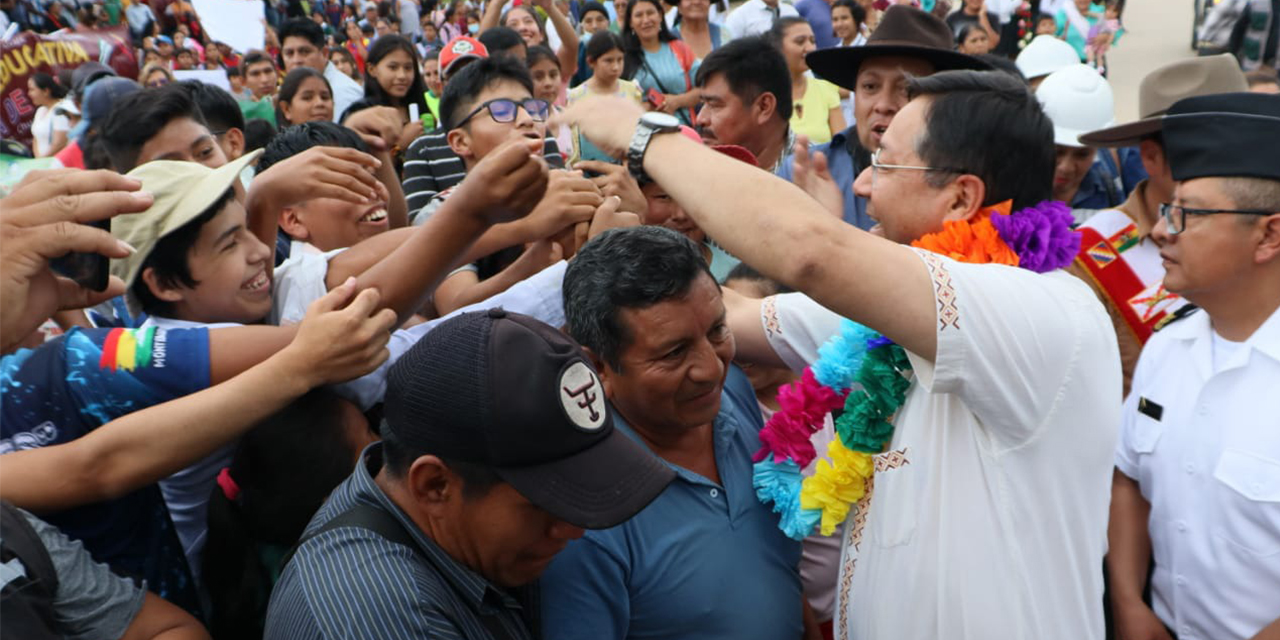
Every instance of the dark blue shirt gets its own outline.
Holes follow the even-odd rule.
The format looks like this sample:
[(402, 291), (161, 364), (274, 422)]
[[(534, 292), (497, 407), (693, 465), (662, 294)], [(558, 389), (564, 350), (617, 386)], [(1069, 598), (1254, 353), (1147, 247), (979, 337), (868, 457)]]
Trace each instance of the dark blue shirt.
[[(0, 454), (72, 442), (117, 417), (204, 389), (210, 385), (208, 330), (119, 329), (76, 329), (33, 350), (23, 349), (0, 360)], [(84, 544), (95, 560), (110, 565), (124, 574), (145, 579), (149, 590), (195, 613), (199, 610), (187, 562), (157, 484), (112, 500), (44, 515), (43, 519)]]
[(1124, 199), (1123, 188), (1120, 178), (1110, 170), (1107, 163), (1100, 158), (1108, 155), (1104, 152), (1100, 154), (1084, 177), (1071, 203), (1071, 209), (1092, 210), (1100, 210), (1118, 206)]
[(1147, 178), (1147, 173), (1141, 163), (1140, 155), (1134, 147), (1117, 149), (1122, 164), (1118, 166), (1110, 152), (1104, 148), (1098, 151), (1095, 161), (1086, 175), (1071, 203), (1073, 209), (1098, 210), (1112, 208), (1121, 204), (1141, 181)]
[[(737, 640), (788, 640), (801, 637), (800, 543), (786, 538), (777, 527), (777, 515), (758, 501), (752, 483), (752, 456), (758, 449), (762, 420), (754, 392), (742, 371), (735, 366), (728, 374), (714, 426), (714, 451), (721, 484), (669, 463), (678, 476), (648, 507), (628, 521), (610, 529), (586, 532), (584, 537), (571, 543), (553, 560), (541, 581), (544, 637), (559, 640), (591, 639), (730, 638)], [(642, 441), (615, 411), (615, 426), (643, 445)]]
[(832, 24), (832, 6), (825, 0), (800, 0), (794, 4), (798, 13), (808, 21), (815, 35), (816, 47), (821, 48), (832, 48), (840, 45), (840, 39), (835, 36)]
[(1120, 159), (1120, 166), (1116, 165), (1115, 161), (1109, 153), (1099, 153), (1112, 175), (1119, 174), (1126, 200), (1141, 181), (1146, 180), (1149, 176), (1142, 163), (1138, 147), (1123, 147), (1115, 149)]
[[(834, 135), (829, 143), (811, 146), (810, 152), (821, 152), (827, 157), (829, 170), (843, 196), (844, 202), (843, 220), (863, 230), (869, 230), (875, 223), (866, 212), (867, 200), (853, 194), (853, 184), (860, 172), (870, 164), (869, 155), (861, 146), (857, 137), (856, 126), (852, 126), (847, 129)], [(777, 174), (788, 181), (793, 179), (793, 162), (786, 161)]]

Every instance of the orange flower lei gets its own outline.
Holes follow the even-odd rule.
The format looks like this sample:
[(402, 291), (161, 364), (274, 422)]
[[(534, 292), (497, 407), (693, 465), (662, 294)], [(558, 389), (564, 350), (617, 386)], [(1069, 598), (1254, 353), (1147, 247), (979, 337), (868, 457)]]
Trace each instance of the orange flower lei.
[(927, 235), (911, 243), (913, 247), (924, 249), (965, 263), (984, 264), (1002, 264), (1012, 266), (1019, 266), (1019, 256), (1002, 240), (998, 231), (991, 221), (992, 212), (1008, 216), (1011, 203), (1006, 202), (989, 209), (978, 217), (968, 221), (946, 221), (942, 231)]

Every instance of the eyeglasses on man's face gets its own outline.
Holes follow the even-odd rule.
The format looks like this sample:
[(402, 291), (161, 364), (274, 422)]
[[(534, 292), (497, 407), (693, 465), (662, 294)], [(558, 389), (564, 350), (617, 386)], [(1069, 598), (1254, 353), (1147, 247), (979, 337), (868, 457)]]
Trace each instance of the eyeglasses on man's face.
[(888, 164), (880, 161), (882, 149), (877, 149), (871, 156), (872, 178), (872, 185), (874, 186), (877, 174), (882, 170), (912, 170), (928, 172), (937, 172), (962, 174), (967, 172), (959, 169), (923, 166)]
[(492, 119), (498, 123), (512, 123), (517, 119), (518, 109), (524, 109), (531, 119), (538, 122), (545, 122), (549, 116), (550, 104), (544, 100), (530, 98), (518, 101), (504, 98), (499, 98), (484, 102), (475, 108), (457, 123), (453, 128), (458, 128), (464, 125), (478, 114), (487, 109)]
[(1207, 209), (1191, 208), (1169, 203), (1161, 203), (1159, 207), (1159, 212), (1166, 225), (1166, 230), (1169, 235), (1176, 235), (1182, 233), (1186, 227), (1186, 215), (1210, 215), (1229, 214), (1266, 216), (1280, 212), (1251, 209), (1242, 210), (1232, 209)]

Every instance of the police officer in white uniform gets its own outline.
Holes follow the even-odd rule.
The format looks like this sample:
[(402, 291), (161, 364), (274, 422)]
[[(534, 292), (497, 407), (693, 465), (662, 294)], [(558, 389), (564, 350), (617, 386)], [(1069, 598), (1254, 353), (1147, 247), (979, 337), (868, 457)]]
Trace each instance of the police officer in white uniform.
[[(1220, 640), (1280, 637), (1280, 310), (1280, 107), (1280, 97), (1238, 93), (1189, 98), (1173, 105), (1163, 123), (1164, 141), (1176, 188), (1173, 204), (1161, 206), (1162, 219), (1152, 231), (1166, 268), (1165, 287), (1202, 308), (1171, 323), (1153, 336), (1140, 357), (1124, 409), (1116, 462), (1109, 529), (1111, 598), (1119, 638)], [(1142, 594), (1152, 555), (1151, 606), (1142, 603)]]

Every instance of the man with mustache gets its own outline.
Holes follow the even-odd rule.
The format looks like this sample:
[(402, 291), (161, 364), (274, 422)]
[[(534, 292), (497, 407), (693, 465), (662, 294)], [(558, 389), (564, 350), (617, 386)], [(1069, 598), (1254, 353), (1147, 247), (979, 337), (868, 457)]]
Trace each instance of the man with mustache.
[[(812, 153), (824, 155), (826, 169), (835, 180), (844, 197), (842, 216), (845, 221), (867, 231), (874, 223), (867, 213), (867, 199), (853, 194), (853, 183), (858, 174), (869, 166), (871, 153), (879, 149), (881, 139), (892, 120), (907, 102), (907, 76), (924, 77), (939, 71), (955, 69), (988, 69), (989, 65), (979, 59), (954, 51), (951, 31), (941, 19), (910, 6), (894, 5), (885, 12), (879, 25), (864, 46), (821, 49), (806, 56), (806, 60), (816, 76), (827, 80), (853, 93), (855, 124), (835, 135), (829, 143), (815, 147)], [(804, 189), (803, 176), (794, 174), (791, 163), (786, 162), (777, 175), (794, 180)]]

